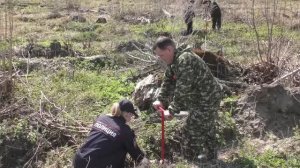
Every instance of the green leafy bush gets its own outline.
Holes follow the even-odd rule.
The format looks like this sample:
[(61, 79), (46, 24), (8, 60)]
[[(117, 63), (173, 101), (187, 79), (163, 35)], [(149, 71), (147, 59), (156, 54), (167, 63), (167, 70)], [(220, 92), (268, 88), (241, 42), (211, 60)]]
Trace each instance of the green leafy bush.
[[(33, 106), (37, 109), (39, 109), (41, 96), (41, 91), (49, 100), (53, 100), (53, 103), (60, 107), (64, 107), (64, 110), (76, 119), (84, 120), (86, 118), (90, 118), (86, 121), (91, 121), (95, 115), (99, 114), (109, 105), (123, 97), (129, 96), (133, 90), (134, 86), (132, 83), (124, 83), (120, 78), (122, 79), (124, 75), (117, 76), (101, 74), (95, 72), (83, 70), (73, 71), (70, 72), (68, 69), (64, 69), (52, 74), (44, 74), (41, 72), (32, 73), (33, 77), (28, 82), (29, 88), (25, 88), (19, 85), (19, 90), (17, 94), (20, 96), (25, 95), (29, 98)], [(47, 110), (54, 109), (50, 105)]]
[(40, 135), (30, 124), (27, 119), (19, 119), (15, 118), (17, 119), (7, 120), (3, 120), (0, 124), (0, 149), (1, 155), (0, 160), (1, 166), (6, 167), (22, 167), (29, 159), (30, 155), (34, 153), (33, 148), (36, 144), (37, 140)]

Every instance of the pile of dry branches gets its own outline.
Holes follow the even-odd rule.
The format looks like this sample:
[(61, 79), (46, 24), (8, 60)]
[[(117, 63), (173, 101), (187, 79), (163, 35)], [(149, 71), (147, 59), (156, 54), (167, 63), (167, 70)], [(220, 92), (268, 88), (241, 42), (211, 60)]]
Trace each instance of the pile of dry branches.
[(275, 78), (278, 76), (279, 70), (278, 66), (268, 62), (263, 62), (256, 64), (246, 69), (244, 73), (244, 80), (248, 83), (259, 84), (268, 83), (268, 84), (272, 82), (274, 78)]

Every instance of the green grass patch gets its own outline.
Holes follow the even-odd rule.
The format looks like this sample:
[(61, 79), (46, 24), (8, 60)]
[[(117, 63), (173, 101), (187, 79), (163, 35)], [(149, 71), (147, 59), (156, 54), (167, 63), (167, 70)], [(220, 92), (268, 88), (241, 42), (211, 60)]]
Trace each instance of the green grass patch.
[[(255, 167), (259, 167), (282, 168), (299, 167), (300, 165), (300, 163), (299, 156), (286, 156), (279, 153), (275, 151), (270, 149), (263, 152), (264, 153), (259, 153), (255, 150), (255, 146), (247, 143), (245, 143), (244, 146), (240, 152), (241, 153), (239, 153), (242, 158), (246, 158), (246, 160), (248, 160), (252, 161), (253, 164), (254, 162)], [(245, 166), (249, 166), (249, 164), (247, 162), (243, 163), (244, 162), (240, 163)]]
[(0, 41), (0, 52), (7, 51), (9, 48), (9, 43), (5, 41)]
[[(0, 143), (2, 146), (3, 141), (8, 140), (12, 141), (19, 140), (25, 140), (25, 139), (29, 142), (27, 143), (35, 144), (38, 137), (37, 136), (37, 132), (33, 132), (36, 130), (32, 130), (32, 126), (30, 124), (28, 120), (24, 119), (14, 119), (12, 120), (5, 120), (1, 121), (0, 126)], [(9, 139), (7, 139), (8, 137), (9, 135)]]
[(37, 130), (32, 128), (31, 124), (27, 118), (28, 117), (24, 117), (20, 119), (15, 118), (15, 119), (2, 120), (0, 124), (0, 151), (3, 155), (0, 158), (1, 166), (4, 167), (23, 167), (25, 163), (29, 160), (29, 154), (33, 153), (33, 147), (37, 144), (37, 140), (40, 135)]
[(61, 31), (65, 30), (69, 30), (82, 32), (89, 31), (94, 31), (101, 25), (94, 23), (85, 23), (70, 21), (65, 24), (61, 25)]
[(145, 33), (150, 36), (156, 35), (157, 33), (164, 32), (169, 32), (174, 35), (178, 35), (182, 30), (183, 24), (179, 22), (176, 22), (176, 20), (171, 20), (163, 19), (157, 22), (145, 25), (142, 24), (132, 25), (129, 26), (130, 31), (134, 34), (138, 34), (142, 36), (145, 36)]
[[(39, 109), (42, 93), (57, 106), (63, 108), (66, 113), (75, 120), (87, 121), (89, 122), (93, 121), (94, 117), (105, 111), (108, 105), (109, 105), (123, 97), (129, 96), (135, 86), (131, 83), (122, 82), (122, 76), (105, 75), (90, 71), (80, 70), (74, 72), (74, 75), (70, 73), (67, 69), (51, 74), (44, 74), (41, 72), (37, 72), (33, 73), (31, 78), (29, 78), (27, 85), (31, 87), (24, 87), (20, 83), (17, 92), (18, 96), (22, 96), (26, 95), (36, 109)], [(46, 109), (50, 111), (56, 108), (44, 99), (41, 99), (47, 104)]]
[[(44, 12), (48, 11), (47, 10), (46, 8), (42, 8), (41, 6), (37, 5), (29, 5), (25, 7), (24, 8), (18, 7), (17, 7), (17, 11), (18, 10), (22, 13), (25, 14), (38, 14)], [(20, 8), (19, 10), (18, 8)]]

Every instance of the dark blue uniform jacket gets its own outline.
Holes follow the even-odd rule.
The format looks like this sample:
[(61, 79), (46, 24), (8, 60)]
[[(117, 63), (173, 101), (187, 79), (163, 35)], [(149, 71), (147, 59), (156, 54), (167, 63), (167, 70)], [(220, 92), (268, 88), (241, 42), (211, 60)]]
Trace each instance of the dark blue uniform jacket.
[(125, 122), (125, 119), (122, 117), (115, 117), (104, 115), (97, 118), (88, 137), (86, 141), (83, 145), (77, 152), (74, 161), (74, 168), (108, 168), (120, 168), (124, 167), (124, 163), (125, 159), (127, 153), (129, 153), (133, 160), (137, 162), (141, 161), (145, 155), (143, 153), (137, 145), (135, 139), (135, 134)]

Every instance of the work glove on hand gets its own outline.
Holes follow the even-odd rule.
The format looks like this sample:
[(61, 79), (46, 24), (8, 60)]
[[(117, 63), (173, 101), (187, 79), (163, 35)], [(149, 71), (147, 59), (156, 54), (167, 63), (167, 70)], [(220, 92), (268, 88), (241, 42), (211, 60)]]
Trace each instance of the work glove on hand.
[(159, 111), (159, 107), (162, 107), (160, 108), (164, 109), (162, 102), (159, 101), (159, 100), (155, 100), (157, 101), (154, 101), (152, 105), (156, 111)]
[(158, 113), (161, 117), (162, 112), (161, 109), (163, 109), (164, 116), (166, 120), (171, 120), (173, 119), (173, 115), (171, 114), (170, 114), (169, 110), (164, 110), (163, 104), (158, 100), (154, 101), (156, 102), (152, 102), (154, 103), (152, 104), (154, 108)]
[(170, 110), (164, 110), (164, 114), (165, 120), (172, 120), (173, 119), (173, 115), (168, 111)]
[(150, 168), (151, 165), (150, 164), (149, 158), (148, 160), (145, 156), (140, 163), (138, 165), (139, 168)]

